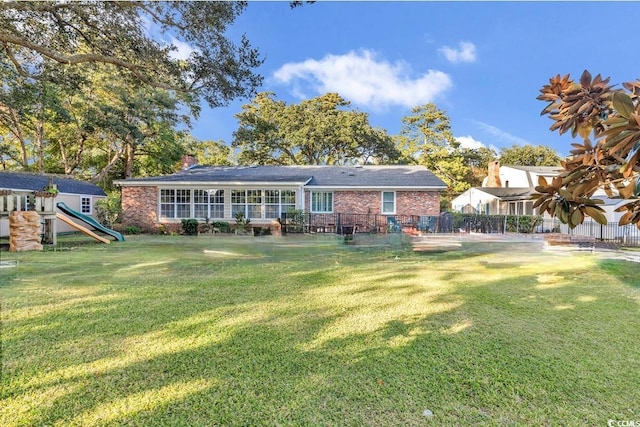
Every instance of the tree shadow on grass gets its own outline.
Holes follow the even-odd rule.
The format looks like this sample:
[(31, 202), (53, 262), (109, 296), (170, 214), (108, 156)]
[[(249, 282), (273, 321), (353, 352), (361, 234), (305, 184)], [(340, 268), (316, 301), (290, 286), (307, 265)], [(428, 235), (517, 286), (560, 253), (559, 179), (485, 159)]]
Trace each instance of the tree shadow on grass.
[[(423, 409), (433, 410), (437, 425), (486, 424), (597, 424), (603, 419), (620, 417), (640, 399), (637, 383), (638, 361), (627, 356), (639, 339), (637, 324), (627, 316), (629, 310), (637, 310), (637, 303), (617, 293), (595, 269), (591, 281), (585, 280), (584, 265), (555, 267), (553, 274), (543, 270), (545, 262), (525, 270), (479, 258), (471, 264), (467, 258), (435, 266), (418, 256), (392, 263), (355, 263), (342, 252), (339, 258), (321, 255), (295, 269), (291, 259), (266, 258), (247, 269), (240, 261), (224, 261), (224, 265), (195, 258), (182, 265), (168, 265), (181, 271), (180, 286), (162, 280), (157, 265), (137, 269), (135, 287), (118, 277), (103, 288), (93, 286), (84, 297), (4, 328), (12, 334), (22, 327), (24, 334), (10, 342), (10, 348), (29, 340), (28, 326), (58, 319), (57, 348), (23, 347), (36, 367), (20, 366), (12, 349), (10, 370), (17, 377), (9, 380), (4, 402), (26, 402), (21, 424), (114, 425), (423, 425)], [(40, 337), (44, 345), (51, 328)]]

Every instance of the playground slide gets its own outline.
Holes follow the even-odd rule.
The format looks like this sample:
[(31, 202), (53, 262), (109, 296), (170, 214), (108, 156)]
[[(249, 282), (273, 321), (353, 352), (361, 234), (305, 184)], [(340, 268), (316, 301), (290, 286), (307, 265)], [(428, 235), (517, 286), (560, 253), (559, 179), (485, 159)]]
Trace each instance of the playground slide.
[(101, 242), (109, 244), (111, 241), (94, 233), (90, 230), (82, 226), (77, 224), (67, 217), (57, 212), (56, 217), (63, 221), (72, 227), (88, 235)]
[(56, 205), (61, 211), (70, 216), (84, 222), (92, 227), (97, 230), (110, 236), (119, 241), (124, 241), (124, 238), (122, 234), (118, 232), (103, 226), (93, 218), (91, 217), (71, 209), (63, 202), (58, 202)]

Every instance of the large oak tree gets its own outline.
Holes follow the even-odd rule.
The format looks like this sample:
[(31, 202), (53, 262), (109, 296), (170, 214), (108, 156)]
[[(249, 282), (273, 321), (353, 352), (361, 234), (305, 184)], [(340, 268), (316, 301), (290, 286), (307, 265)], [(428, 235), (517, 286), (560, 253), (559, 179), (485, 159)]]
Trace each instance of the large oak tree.
[[(212, 107), (225, 105), (232, 99), (253, 95), (262, 78), (252, 71), (263, 62), (244, 35), (237, 44), (228, 39), (226, 29), (246, 7), (246, 2), (140, 1), (6, 1), (0, 3), (0, 61), (12, 64), (21, 76), (39, 79), (51, 76), (43, 71), (48, 64), (55, 63), (62, 67), (77, 66), (90, 63), (107, 64), (125, 72), (120, 78), (133, 78), (155, 87), (177, 91), (198, 93)], [(178, 41), (192, 48), (188, 58), (182, 59), (176, 54)], [(164, 42), (163, 38), (175, 41)]]
[(559, 166), (562, 158), (550, 147), (542, 145), (536, 145), (526, 144), (521, 146), (516, 144), (510, 147), (500, 149), (500, 155), (499, 160), (502, 165), (521, 166)]
[(362, 163), (388, 163), (399, 156), (391, 138), (384, 130), (371, 127), (366, 113), (350, 109), (350, 103), (335, 93), (330, 93), (295, 104), (287, 104), (274, 98), (274, 94), (270, 92), (260, 93), (250, 104), (243, 105), (241, 112), (235, 115), (239, 122), (239, 127), (234, 133), (233, 147), (240, 150), (238, 157), (239, 162), (243, 164), (308, 165)]

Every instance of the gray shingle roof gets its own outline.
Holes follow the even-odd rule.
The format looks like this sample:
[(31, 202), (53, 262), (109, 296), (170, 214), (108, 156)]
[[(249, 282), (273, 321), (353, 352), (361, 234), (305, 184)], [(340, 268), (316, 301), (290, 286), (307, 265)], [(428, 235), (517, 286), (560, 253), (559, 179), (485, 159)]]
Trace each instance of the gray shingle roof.
[(64, 193), (90, 195), (107, 196), (101, 188), (94, 184), (69, 178), (64, 178), (54, 175), (42, 175), (33, 173), (0, 171), (0, 189), (10, 189), (24, 191), (38, 191), (49, 185), (50, 178), (57, 187), (60, 193)]
[(254, 183), (265, 182), (296, 183), (319, 187), (393, 187), (397, 188), (418, 187), (427, 187), (433, 189), (446, 189), (445, 183), (424, 167), (418, 166), (392, 165), (394, 166), (246, 166), (227, 167), (219, 166), (198, 166), (167, 176), (130, 179), (115, 182), (123, 186), (145, 183), (149, 184), (154, 183)]

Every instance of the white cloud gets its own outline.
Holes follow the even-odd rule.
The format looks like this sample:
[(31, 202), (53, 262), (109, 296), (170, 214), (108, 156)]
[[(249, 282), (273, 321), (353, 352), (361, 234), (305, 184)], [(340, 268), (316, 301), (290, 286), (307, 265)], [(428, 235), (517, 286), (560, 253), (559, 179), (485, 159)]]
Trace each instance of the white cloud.
[(477, 120), (473, 120), (473, 124), (474, 123), (483, 130), (488, 133), (495, 137), (500, 141), (508, 143), (514, 145), (533, 145), (529, 141), (525, 139), (511, 134), (496, 127)]
[(191, 45), (178, 39), (171, 34), (167, 33), (147, 15), (142, 14), (140, 17), (142, 25), (145, 31), (147, 36), (166, 46), (171, 45), (175, 47), (169, 52), (169, 56), (173, 59), (182, 60), (187, 60), (192, 52), (197, 51)]
[(458, 137), (454, 137), (460, 144), (461, 148), (477, 149), (483, 147), (485, 147), (485, 144), (480, 141), (475, 140), (472, 136), (462, 136)]
[(188, 59), (191, 53), (195, 51), (192, 46), (173, 37), (172, 38), (170, 44), (176, 47), (176, 50), (171, 50), (170, 56), (174, 59), (184, 60)]
[(454, 137), (461, 144), (461, 148), (476, 149), (483, 148), (487, 148), (491, 149), (497, 153), (499, 153), (499, 148), (492, 144), (487, 145), (469, 135), (465, 136)]
[(438, 50), (445, 56), (445, 58), (449, 61), (453, 63), (461, 63), (459, 62), (471, 63), (476, 61), (476, 48), (474, 44), (470, 42), (465, 42), (463, 41), (459, 43), (459, 49), (452, 48), (448, 46), (444, 46)]
[(374, 110), (378, 110), (391, 105), (398, 105), (410, 108), (431, 102), (453, 85), (450, 76), (440, 71), (430, 70), (415, 79), (410, 76), (410, 68), (406, 63), (400, 62), (393, 64), (383, 60), (378, 60), (373, 52), (366, 50), (359, 52), (352, 51), (344, 55), (328, 55), (320, 60), (309, 59), (302, 62), (285, 64), (276, 71), (273, 76), (279, 82), (292, 85), (293, 91), (300, 95), (304, 93), (304, 88), (320, 94), (336, 92), (348, 100)]

